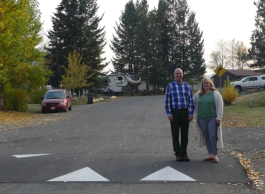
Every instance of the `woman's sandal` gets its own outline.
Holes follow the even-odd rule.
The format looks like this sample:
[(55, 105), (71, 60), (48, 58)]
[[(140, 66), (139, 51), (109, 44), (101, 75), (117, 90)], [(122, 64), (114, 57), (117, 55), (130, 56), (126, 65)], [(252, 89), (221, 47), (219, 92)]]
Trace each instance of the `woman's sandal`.
[(206, 161), (212, 161), (213, 159), (213, 157), (207, 157), (203, 160)]

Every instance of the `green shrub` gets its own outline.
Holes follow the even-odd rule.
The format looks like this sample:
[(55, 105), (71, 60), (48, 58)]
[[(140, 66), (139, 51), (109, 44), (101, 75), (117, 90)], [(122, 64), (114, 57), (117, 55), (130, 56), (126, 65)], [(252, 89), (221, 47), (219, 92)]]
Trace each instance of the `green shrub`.
[(30, 99), (31, 103), (36, 104), (40, 104), (42, 102), (41, 97), (45, 97), (44, 96), (47, 91), (47, 89), (45, 86), (44, 88), (33, 90), (30, 95)]
[(29, 96), (26, 91), (24, 91), (21, 89), (5, 88), (4, 91), (4, 100), (5, 106), (8, 110), (12, 110), (16, 111), (25, 112), (28, 108)]
[(224, 92), (223, 90), (222, 95), (224, 102), (232, 102), (236, 101), (236, 100), (238, 96), (238, 94), (233, 84), (232, 85), (230, 79), (229, 81), (229, 76), (227, 76), (227, 80), (224, 81)]

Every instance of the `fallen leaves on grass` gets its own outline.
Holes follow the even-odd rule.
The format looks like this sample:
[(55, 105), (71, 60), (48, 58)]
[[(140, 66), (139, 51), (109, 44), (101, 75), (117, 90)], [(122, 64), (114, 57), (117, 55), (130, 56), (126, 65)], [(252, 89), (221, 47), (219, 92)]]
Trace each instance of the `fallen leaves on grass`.
[(89, 97), (75, 97), (77, 98), (73, 98), (72, 103), (74, 105), (83, 105), (87, 104), (88, 98)]
[(222, 126), (225, 127), (244, 127), (261, 126), (265, 126), (265, 121), (263, 117), (257, 117), (254, 115), (240, 115), (232, 116), (228, 114), (227, 114), (223, 116), (222, 122)]
[(260, 179), (260, 173), (255, 171), (255, 170), (251, 162), (247, 157), (243, 157), (243, 153), (241, 152), (237, 152), (233, 151), (232, 153), (231, 151), (231, 155), (238, 158), (240, 163), (244, 167), (247, 172), (248, 177), (252, 180), (255, 185), (257, 189), (257, 190), (262, 191), (264, 190), (264, 184), (263, 180)]
[(61, 114), (60, 115), (56, 114), (57, 113), (51, 114), (35, 114), (23, 112), (7, 111), (0, 111), (0, 130), (15, 129), (17, 129), (27, 127), (33, 127), (42, 125), (57, 122), (68, 117), (69, 117), (69, 115)]
[[(222, 122), (224, 127), (248, 127), (261, 126), (265, 126), (264, 113), (265, 104), (265, 100), (264, 95), (265, 95), (265, 91), (261, 92), (260, 92), (239, 97), (237, 101), (237, 102), (232, 103), (232, 105), (228, 106), (224, 106), (224, 112)], [(250, 107), (250, 99), (252, 99), (254, 104), (254, 105), (251, 109)]]

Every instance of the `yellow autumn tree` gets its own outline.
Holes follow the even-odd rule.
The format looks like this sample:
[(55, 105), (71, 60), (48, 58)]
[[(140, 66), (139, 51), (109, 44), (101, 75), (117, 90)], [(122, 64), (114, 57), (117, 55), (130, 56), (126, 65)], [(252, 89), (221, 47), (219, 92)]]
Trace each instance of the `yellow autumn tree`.
[(238, 95), (237, 91), (234, 86), (229, 79), (229, 76), (227, 76), (227, 78), (224, 82), (224, 92), (223, 90), (222, 95), (225, 105), (231, 104), (231, 102), (233, 102), (237, 100)]
[(35, 47), (43, 40), (40, 34), (42, 24), (40, 21), (40, 12), (38, 8), (38, 0), (0, 0), (0, 109), (4, 109), (4, 88), (18, 88), (28, 92), (33, 88), (41, 86), (45, 84), (47, 75), (50, 75), (51, 72), (44, 70), (44, 66), (43, 59), (45, 54)]
[(68, 55), (67, 61), (68, 59), (68, 68), (66, 68), (63, 66), (62, 66), (65, 70), (66, 74), (64, 75), (62, 75), (62, 81), (66, 89), (73, 89), (78, 88), (87, 87), (93, 84), (94, 83), (89, 83), (88, 85), (87, 81), (90, 77), (91, 78), (94, 73), (92, 73), (88, 75), (88, 71), (92, 68), (83, 63), (81, 63), (82, 59), (82, 58), (78, 52), (77, 54), (75, 49), (72, 55), (70, 52)]

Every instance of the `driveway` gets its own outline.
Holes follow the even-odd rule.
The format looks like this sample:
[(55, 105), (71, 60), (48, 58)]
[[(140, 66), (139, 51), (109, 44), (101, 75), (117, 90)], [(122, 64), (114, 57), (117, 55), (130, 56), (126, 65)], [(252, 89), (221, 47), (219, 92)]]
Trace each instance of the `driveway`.
[[(0, 193), (7, 193), (55, 193), (174, 193), (178, 192), (187, 193), (212, 193), (213, 189), (217, 193), (252, 193), (252, 189), (249, 185), (250, 180), (247, 176), (245, 170), (238, 161), (239, 160), (229, 154), (234, 150), (233, 134), (237, 140), (243, 136), (237, 137), (240, 130), (226, 129), (224, 134), (225, 148), (219, 151), (219, 164), (201, 161), (207, 155), (206, 149), (197, 149), (195, 122), (191, 122), (188, 151), (191, 162), (176, 162), (173, 154), (169, 122), (164, 110), (164, 96), (143, 96), (130, 98), (121, 98), (106, 102), (97, 103), (90, 105), (74, 106), (72, 111), (67, 112), (70, 118), (59, 122), (53, 122), (43, 126), (29, 127), (1, 132), (0, 169)], [(56, 118), (60, 113), (51, 113)], [(244, 150), (249, 145), (245, 144)]]

